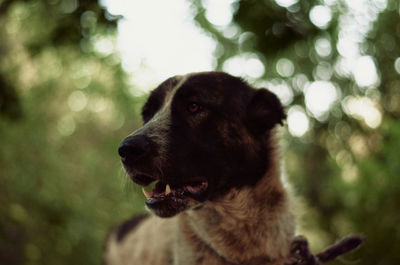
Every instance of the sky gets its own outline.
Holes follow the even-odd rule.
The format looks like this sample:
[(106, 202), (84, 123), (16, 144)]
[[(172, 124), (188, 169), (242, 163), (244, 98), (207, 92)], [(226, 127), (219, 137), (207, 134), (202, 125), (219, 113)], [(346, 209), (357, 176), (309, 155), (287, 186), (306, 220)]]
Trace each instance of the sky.
[(184, 0), (165, 1), (155, 0), (140, 1), (136, 0), (101, 0), (102, 4), (108, 7), (108, 12), (114, 15), (121, 15), (125, 16), (118, 24), (118, 34), (117, 45), (122, 57), (123, 68), (132, 75), (132, 81), (139, 89), (135, 93), (147, 92), (159, 83), (172, 76), (192, 72), (213, 70), (215, 63), (212, 55), (216, 45), (212, 38), (208, 36), (198, 27), (193, 24), (193, 13), (188, 2)]

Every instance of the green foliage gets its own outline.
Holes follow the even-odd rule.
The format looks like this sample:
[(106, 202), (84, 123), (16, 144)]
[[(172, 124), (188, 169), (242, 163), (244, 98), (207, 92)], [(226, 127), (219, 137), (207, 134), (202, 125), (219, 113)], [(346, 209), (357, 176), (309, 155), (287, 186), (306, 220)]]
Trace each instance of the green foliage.
[(400, 229), (398, 225), (400, 218), (398, 211), (400, 179), (399, 177), (400, 167), (397, 153), (400, 147), (400, 125), (397, 121), (390, 120), (384, 127), (381, 132), (383, 136), (380, 152), (359, 161), (358, 166), (362, 177), (357, 186), (347, 190), (353, 196), (356, 201), (355, 207), (346, 209), (346, 214), (354, 225), (361, 231), (365, 231), (369, 240), (360, 254), (369, 264), (396, 264), (400, 259), (400, 247), (398, 243), (400, 238)]
[(278, 5), (273, 1), (252, 1), (244, 1), (240, 2), (240, 6), (234, 16), (234, 21), (239, 24), (243, 31), (248, 31), (254, 34), (252, 38), (246, 40), (249, 44), (249, 47), (243, 47), (250, 50), (253, 49), (257, 50), (267, 58), (275, 57), (290, 46), (292, 46), (297, 42), (304, 40), (316, 35), (319, 30), (309, 21), (308, 16), (311, 7), (315, 5), (317, 1), (300, 1), (299, 5), (293, 10), (287, 9)]
[[(117, 146), (127, 133), (139, 126), (139, 110), (145, 98), (131, 96), (134, 90), (122, 68), (115, 47), (116, 25), (118, 18), (110, 15), (95, 0), (0, 0), (0, 264), (99, 264), (101, 259), (103, 241), (110, 226), (142, 210), (142, 199), (124, 175), (116, 154)], [(219, 42), (215, 54), (218, 69), (223, 69), (226, 62), (237, 55), (256, 56), (263, 64), (266, 70), (260, 77), (248, 79), (257, 84), (281, 84), (288, 88), (292, 96), (285, 104), (289, 112), (294, 107), (301, 107), (309, 120), (309, 131), (298, 137), (286, 132), (284, 143), (285, 150), (284, 157), (286, 170), (298, 199), (300, 231), (308, 237), (314, 250), (319, 250), (337, 239), (350, 233), (361, 233), (367, 236), (365, 247), (345, 259), (361, 260), (362, 264), (398, 264), (400, 260), (400, 235), (398, 206), (400, 202), (400, 166), (397, 152), (400, 148), (400, 80), (400, 7), (397, 0), (388, 0), (386, 8), (378, 11), (377, 4), (371, 4), (370, 14), (378, 12), (378, 16), (367, 21), (371, 26), (357, 44), (361, 55), (368, 55), (376, 65), (378, 82), (366, 86), (360, 85), (352, 74), (341, 64), (345, 56), (340, 41), (351, 33), (345, 32), (344, 16), (352, 16), (345, 1), (299, 1), (288, 7), (281, 7), (273, 0), (259, 1), (251, 0), (233, 1), (234, 13), (232, 23), (226, 27), (216, 26), (207, 20), (202, 0), (193, 1), (196, 21)], [(306, 99), (307, 86), (314, 81), (330, 82), (338, 89), (338, 98), (323, 116), (314, 115)], [(348, 100), (373, 105), (382, 118), (377, 126), (346, 107)], [(326, 27), (318, 27), (310, 20), (310, 12), (317, 4), (331, 9), (331, 21)], [(284, 57), (284, 63), (293, 65), (293, 72), (284, 73), (278, 68)], [(340, 260), (332, 264), (343, 264)]]
[(126, 133), (138, 126), (138, 110), (144, 99), (132, 97), (117, 55), (114, 51), (103, 51), (96, 46), (98, 41), (103, 40), (113, 42), (115, 35), (115, 22), (105, 19), (106, 12), (94, 1), (78, 1), (6, 1), (1, 4), (0, 31), (0, 111), (0, 173), (0, 264), (97, 264), (101, 263), (103, 243), (110, 226), (144, 208), (138, 192), (124, 192), (124, 176), (116, 152), (119, 143)]

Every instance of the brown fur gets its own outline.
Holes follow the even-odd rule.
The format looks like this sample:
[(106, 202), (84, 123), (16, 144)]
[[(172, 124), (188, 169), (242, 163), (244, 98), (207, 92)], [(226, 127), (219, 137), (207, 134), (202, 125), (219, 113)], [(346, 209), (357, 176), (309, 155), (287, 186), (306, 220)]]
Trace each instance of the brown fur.
[(294, 217), (290, 209), (288, 196), (281, 182), (279, 165), (275, 150), (272, 165), (256, 186), (252, 187), (247, 186), (240, 189), (233, 189), (221, 198), (215, 201), (206, 201), (196, 208), (191, 209), (171, 218), (163, 219), (153, 216), (145, 220), (134, 229), (119, 243), (116, 239), (115, 231), (110, 237), (105, 258), (106, 264), (115, 265), (143, 264), (148, 265), (182, 265), (201, 264), (214, 265), (235, 264), (258, 265), (283, 265), (287, 259), (290, 249), (290, 243), (294, 235)]

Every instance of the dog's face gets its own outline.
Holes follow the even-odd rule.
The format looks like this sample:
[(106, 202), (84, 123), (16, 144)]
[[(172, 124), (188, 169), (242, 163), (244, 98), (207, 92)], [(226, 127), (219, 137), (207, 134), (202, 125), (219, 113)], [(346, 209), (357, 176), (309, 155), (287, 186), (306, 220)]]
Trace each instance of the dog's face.
[(124, 167), (132, 180), (143, 187), (155, 181), (158, 181), (152, 192), (145, 192), (147, 207), (160, 217), (169, 217), (187, 209), (199, 205), (206, 200), (214, 200), (234, 187), (239, 188), (246, 185), (254, 185), (265, 173), (269, 165), (270, 131), (277, 123), (281, 123), (285, 116), (281, 104), (275, 95), (264, 89), (254, 89), (240, 79), (221, 72), (205, 72), (169, 78), (152, 92), (142, 111), (144, 125), (125, 139), (121, 144), (119, 150)]

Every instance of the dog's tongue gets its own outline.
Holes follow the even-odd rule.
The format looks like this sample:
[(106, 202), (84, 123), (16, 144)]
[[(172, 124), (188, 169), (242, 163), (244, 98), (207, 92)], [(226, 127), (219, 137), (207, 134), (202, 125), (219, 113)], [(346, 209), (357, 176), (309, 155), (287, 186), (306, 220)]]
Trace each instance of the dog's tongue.
[(201, 183), (192, 184), (184, 185), (184, 187), (183, 187), (185, 191), (194, 195), (197, 195), (202, 192), (208, 187), (208, 183), (206, 181), (202, 181)]

